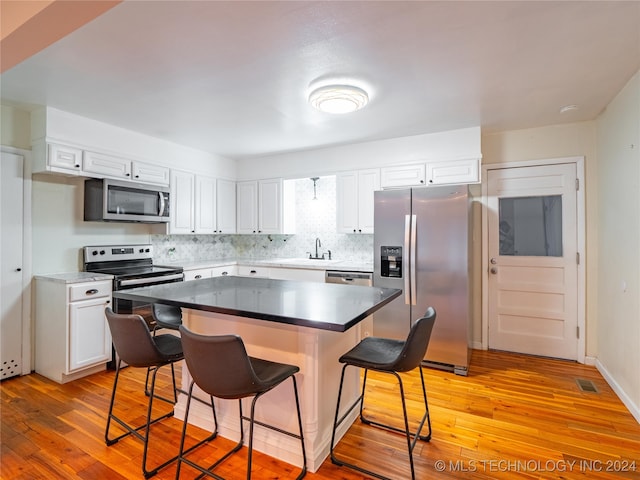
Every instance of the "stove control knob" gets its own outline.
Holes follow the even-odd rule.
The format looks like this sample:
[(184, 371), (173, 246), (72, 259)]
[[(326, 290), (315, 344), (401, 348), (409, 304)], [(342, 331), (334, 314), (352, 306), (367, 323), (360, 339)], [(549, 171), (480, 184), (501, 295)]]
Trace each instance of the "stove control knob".
[(104, 255), (105, 254), (105, 250), (101, 250), (99, 253), (101, 254), (99, 255)]
[(141, 248), (140, 250), (139, 248), (139, 253), (143, 253), (144, 251), (145, 250)]
[(96, 250), (92, 251), (92, 255), (94, 255), (94, 256), (98, 254), (98, 252), (99, 251)]
[(150, 251), (150, 249), (148, 248), (144, 250), (146, 251), (144, 252), (149, 253)]

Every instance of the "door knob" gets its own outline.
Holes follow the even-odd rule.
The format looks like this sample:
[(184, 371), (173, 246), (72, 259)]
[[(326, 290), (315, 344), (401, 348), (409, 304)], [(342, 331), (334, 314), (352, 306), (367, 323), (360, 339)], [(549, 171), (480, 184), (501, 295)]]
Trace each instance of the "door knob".
[(490, 273), (495, 274), (497, 274), (497, 270), (498, 271), (496, 267), (491, 267), (490, 272)]
[(491, 258), (490, 261), (491, 264), (494, 265), (498, 262), (497, 261), (495, 258)]

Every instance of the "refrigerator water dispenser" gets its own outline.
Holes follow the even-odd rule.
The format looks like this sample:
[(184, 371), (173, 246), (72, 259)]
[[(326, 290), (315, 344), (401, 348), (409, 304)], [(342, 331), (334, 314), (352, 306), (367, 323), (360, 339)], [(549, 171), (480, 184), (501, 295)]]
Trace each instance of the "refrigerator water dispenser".
[(381, 246), (381, 276), (383, 277), (402, 278), (402, 246)]

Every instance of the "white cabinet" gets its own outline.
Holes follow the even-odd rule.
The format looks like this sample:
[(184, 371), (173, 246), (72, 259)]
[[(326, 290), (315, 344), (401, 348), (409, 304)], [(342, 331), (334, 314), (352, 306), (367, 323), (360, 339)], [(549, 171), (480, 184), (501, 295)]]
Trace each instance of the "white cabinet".
[(194, 207), (195, 211), (194, 228), (194, 233), (205, 233), (209, 234), (216, 233), (217, 224), (216, 221), (216, 179), (198, 175), (195, 179), (195, 198)]
[(218, 179), (216, 183), (216, 220), (217, 226), (214, 233), (229, 234), (236, 233), (236, 183), (233, 181)]
[(244, 234), (258, 233), (258, 181), (245, 181), (237, 183), (236, 191), (237, 195), (237, 233)]
[(190, 281), (208, 278), (211, 278), (212, 274), (211, 268), (198, 268), (200, 269), (188, 270), (184, 270), (184, 281)]
[(381, 188), (396, 188), (418, 186), (425, 186), (425, 163), (420, 164), (385, 167), (381, 168), (381, 177), (380, 184)]
[(111, 301), (111, 280), (68, 284), (39, 277), (36, 282), (35, 315), (35, 346), (36, 372), (59, 383), (64, 383), (100, 370), (104, 370), (106, 362), (110, 361), (112, 356), (111, 337), (104, 311)]
[(189, 281), (228, 275), (231, 276), (237, 274), (237, 267), (234, 265), (227, 265), (229, 266), (213, 267), (207, 267), (195, 269), (187, 270), (185, 268), (184, 275), (184, 281)]
[(215, 267), (211, 269), (211, 276), (213, 277), (224, 276), (232, 276), (237, 275), (237, 266), (235, 265), (231, 265), (227, 266)]
[(97, 178), (108, 178), (123, 179), (143, 183), (165, 185), (169, 185), (169, 168), (135, 160), (122, 156), (102, 152), (85, 150), (79, 147), (53, 142), (49, 143), (42, 139), (33, 143), (33, 173), (48, 172), (70, 175)]
[(169, 226), (169, 234), (186, 234), (195, 233), (195, 176), (193, 173), (171, 170), (171, 199), (171, 216)]
[(272, 234), (291, 233), (290, 222), (285, 222), (283, 213), (284, 195), (284, 187), (283, 180), (279, 178), (265, 180), (238, 182), (237, 187), (237, 233), (246, 234), (258, 233), (263, 234)]
[(368, 169), (357, 171), (340, 173), (336, 177), (337, 196), (336, 200), (337, 220), (337, 233), (373, 233), (374, 213), (374, 196), (373, 192), (380, 189), (380, 169)]
[(84, 151), (83, 156), (83, 172), (94, 176), (107, 177), (121, 179), (131, 179), (131, 160), (101, 153), (88, 151)]
[(237, 272), (238, 276), (257, 277), (265, 278), (269, 278), (270, 274), (270, 268), (261, 266), (255, 266), (239, 265), (237, 268)]
[(270, 270), (270, 278), (275, 279), (299, 281), (304, 281), (320, 283), (325, 283), (325, 270), (311, 269), (285, 268), (273, 267)]
[(427, 162), (426, 167), (426, 175), (428, 185), (461, 184), (480, 183), (480, 158), (465, 159), (441, 161)]
[(57, 144), (49, 144), (47, 147), (47, 160), (48, 166), (67, 170), (73, 174), (80, 174), (82, 167), (82, 150), (74, 147)]
[(235, 182), (207, 177), (184, 171), (171, 170), (171, 217), (169, 228), (169, 234), (198, 234), (235, 233)]
[(272, 179), (268, 180), (262, 180), (258, 182), (258, 229), (259, 233), (270, 234), (282, 233), (283, 223), (283, 211), (282, 196), (283, 184), (282, 179)]
[(147, 183), (165, 185), (170, 185), (170, 172), (169, 168), (151, 164), (136, 161), (132, 161), (132, 177), (134, 181), (138, 181), (142, 183)]

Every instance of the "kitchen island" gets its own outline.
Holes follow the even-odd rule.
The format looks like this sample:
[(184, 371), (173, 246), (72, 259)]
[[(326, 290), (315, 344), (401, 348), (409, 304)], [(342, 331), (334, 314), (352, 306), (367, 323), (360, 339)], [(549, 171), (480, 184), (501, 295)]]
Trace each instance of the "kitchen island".
[[(145, 303), (161, 303), (183, 307), (183, 322), (189, 329), (202, 334), (237, 334), (242, 337), (250, 355), (270, 360), (299, 365), (298, 382), (309, 471), (316, 471), (328, 455), (336, 400), (341, 368), (338, 358), (361, 340), (360, 322), (401, 294), (401, 290), (370, 287), (227, 276), (113, 292), (114, 297)], [(284, 429), (296, 430), (295, 405), (290, 384), (285, 384), (265, 395), (257, 404), (257, 417)], [(300, 467), (302, 461), (297, 440), (258, 427), (255, 432), (253, 448)], [(220, 435), (236, 440), (239, 436), (236, 401), (216, 399)], [(190, 411), (189, 422), (207, 429), (213, 428), (210, 409), (196, 401)], [(343, 391), (345, 410), (358, 396), (358, 373), (351, 368)], [(182, 394), (175, 408), (176, 417), (183, 418), (187, 400)], [(183, 368), (182, 386), (186, 387), (191, 380), (188, 370)], [(341, 436), (352, 422), (344, 422), (337, 435)], [(206, 399), (202, 392), (195, 389), (197, 396)]]

